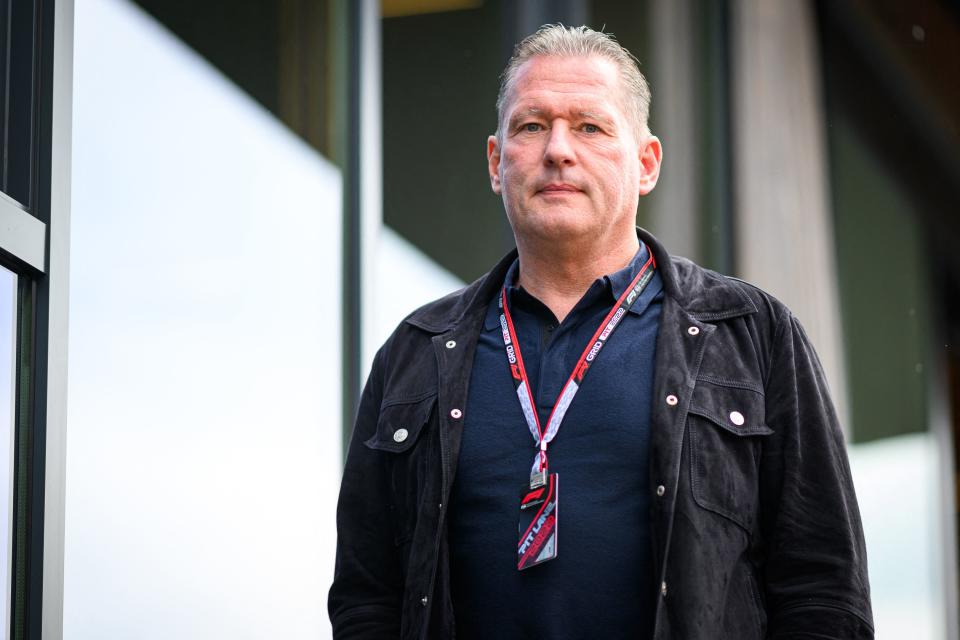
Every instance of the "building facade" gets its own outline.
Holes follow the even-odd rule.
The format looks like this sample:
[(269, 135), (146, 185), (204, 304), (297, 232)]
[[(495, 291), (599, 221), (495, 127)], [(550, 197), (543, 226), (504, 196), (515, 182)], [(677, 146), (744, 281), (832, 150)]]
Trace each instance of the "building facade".
[(641, 204), (637, 219), (675, 253), (759, 285), (792, 307), (818, 349), (846, 434), (865, 527), (878, 638), (957, 638), (960, 402), (960, 6), (953, 0), (827, 2), (544, 0), (202, 0), (0, 0), (0, 445), (0, 511), (7, 517), (0, 555), (7, 586), (0, 624), (9, 638), (320, 638), (330, 634), (323, 603), (333, 568), (333, 518), (342, 454), (366, 371), (378, 345), (412, 308), (476, 278), (513, 245), (510, 229), (486, 176), (485, 140), (495, 127), (498, 76), (517, 41), (544, 23), (585, 24), (611, 32), (639, 58), (653, 90), (651, 127), (666, 149), (660, 184)]

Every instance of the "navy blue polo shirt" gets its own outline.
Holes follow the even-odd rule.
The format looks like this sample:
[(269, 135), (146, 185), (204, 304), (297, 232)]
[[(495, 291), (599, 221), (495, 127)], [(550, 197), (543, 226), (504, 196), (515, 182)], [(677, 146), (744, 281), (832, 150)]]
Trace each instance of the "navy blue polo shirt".
[[(536, 449), (520, 408), (504, 350), (496, 298), (489, 304), (474, 359), (460, 454), (449, 514), (449, 538), (453, 601), (459, 638), (650, 638), (656, 594), (650, 528), (649, 436), (656, 338), (663, 294), (660, 276), (655, 275), (591, 367), (548, 451), (550, 470), (559, 474), (558, 558), (520, 572), (516, 569), (520, 489), (528, 480)], [(648, 258), (644, 245), (626, 268), (596, 280), (562, 323), (538, 300), (517, 285), (518, 261), (506, 275), (508, 301), (541, 423), (546, 425), (553, 404), (594, 331)]]

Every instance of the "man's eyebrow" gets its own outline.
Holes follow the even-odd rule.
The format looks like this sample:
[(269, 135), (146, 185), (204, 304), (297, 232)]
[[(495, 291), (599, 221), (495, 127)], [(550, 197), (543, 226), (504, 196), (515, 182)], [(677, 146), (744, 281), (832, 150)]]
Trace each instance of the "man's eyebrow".
[(541, 116), (545, 113), (542, 109), (535, 107), (531, 107), (512, 113), (509, 122), (512, 123), (524, 117), (531, 116)]
[(613, 121), (610, 117), (600, 112), (583, 110), (578, 112), (578, 114), (581, 118), (598, 120), (608, 124), (613, 124)]

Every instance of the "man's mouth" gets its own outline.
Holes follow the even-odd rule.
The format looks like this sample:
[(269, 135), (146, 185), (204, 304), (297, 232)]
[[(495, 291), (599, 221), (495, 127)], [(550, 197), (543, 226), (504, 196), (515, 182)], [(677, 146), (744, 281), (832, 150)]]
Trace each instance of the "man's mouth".
[(561, 195), (567, 193), (578, 193), (582, 190), (574, 186), (567, 183), (549, 183), (540, 189), (540, 193), (551, 195)]

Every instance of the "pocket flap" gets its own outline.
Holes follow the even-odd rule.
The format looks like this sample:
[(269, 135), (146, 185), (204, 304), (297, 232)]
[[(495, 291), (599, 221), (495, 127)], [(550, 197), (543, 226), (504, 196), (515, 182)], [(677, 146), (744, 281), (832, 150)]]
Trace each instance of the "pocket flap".
[(732, 434), (745, 436), (756, 435), (768, 435), (774, 433), (765, 423), (765, 399), (763, 394), (752, 389), (738, 386), (726, 386), (702, 380), (698, 380), (693, 391), (688, 413), (699, 415)]
[(365, 442), (366, 446), (373, 449), (399, 453), (408, 450), (418, 439), (425, 426), (429, 421), (438, 396), (434, 393), (409, 399), (390, 400), (385, 401), (380, 411), (376, 433)]

